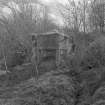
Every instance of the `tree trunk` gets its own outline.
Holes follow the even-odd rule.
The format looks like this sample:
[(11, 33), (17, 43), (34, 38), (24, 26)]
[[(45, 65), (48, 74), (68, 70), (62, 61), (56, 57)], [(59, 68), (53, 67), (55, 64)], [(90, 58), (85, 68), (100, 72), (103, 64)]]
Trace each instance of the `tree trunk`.
[(83, 3), (84, 1), (83, 6), (84, 4), (83, 14), (84, 18), (83, 16), (83, 28), (85, 34), (86, 32), (86, 21), (85, 23), (86, 19), (86, 13), (85, 15), (86, 9), (86, 3), (85, 2), (87, 1), (84, 0)]

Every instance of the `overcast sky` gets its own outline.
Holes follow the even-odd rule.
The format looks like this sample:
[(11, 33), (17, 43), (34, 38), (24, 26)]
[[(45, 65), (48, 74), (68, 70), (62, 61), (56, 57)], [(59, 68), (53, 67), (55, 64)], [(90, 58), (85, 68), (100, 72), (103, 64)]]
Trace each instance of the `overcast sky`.
[[(66, 4), (68, 0), (38, 0), (47, 5), (52, 5), (52, 3), (55, 4), (53, 3), (59, 2), (63, 4)], [(4, 10), (6, 13), (10, 12), (6, 7)], [(75, 0), (73, 1), (78, 2), (80, 0)]]
[[(48, 5), (49, 7), (50, 5), (50, 8), (52, 11), (50, 15), (52, 19), (58, 22), (58, 24), (64, 25), (63, 24), (62, 19), (61, 20), (60, 16), (53, 12), (57, 11), (52, 9), (54, 9), (53, 4), (57, 4), (55, 3), (59, 2), (63, 4), (66, 4), (68, 0), (38, 0), (40, 1), (44, 4)], [(3, 8), (3, 13), (8, 16), (11, 12), (10, 9), (9, 9), (6, 7)], [(14, 3), (12, 3), (13, 6), (14, 4), (14, 7), (18, 10), (19, 10), (18, 5), (17, 5)], [(80, 0), (75, 0), (75, 2), (78, 2)], [(11, 5), (11, 4), (10, 2), (9, 5)]]
[[(57, 2), (57, 1), (63, 3), (67, 3), (68, 0), (42, 0), (40, 1), (48, 3)], [(80, 0), (75, 0), (73, 1), (78, 2)]]

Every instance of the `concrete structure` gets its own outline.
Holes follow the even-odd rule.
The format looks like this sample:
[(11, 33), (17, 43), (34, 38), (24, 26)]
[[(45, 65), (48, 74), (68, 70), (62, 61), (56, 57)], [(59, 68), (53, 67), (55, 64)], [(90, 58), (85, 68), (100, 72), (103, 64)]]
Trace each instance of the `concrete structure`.
[(56, 65), (60, 65), (59, 64), (61, 60), (63, 55), (65, 55), (69, 54), (72, 46), (71, 40), (72, 40), (69, 36), (62, 33), (60, 33), (57, 31), (53, 31), (51, 32), (50, 32), (38, 34), (37, 35), (33, 33), (32, 36), (33, 39), (36, 39), (34, 40), (33, 41), (33, 46), (34, 50), (33, 52), (37, 58), (36, 58), (38, 63), (39, 63), (44, 60), (48, 60), (51, 59), (55, 60)]

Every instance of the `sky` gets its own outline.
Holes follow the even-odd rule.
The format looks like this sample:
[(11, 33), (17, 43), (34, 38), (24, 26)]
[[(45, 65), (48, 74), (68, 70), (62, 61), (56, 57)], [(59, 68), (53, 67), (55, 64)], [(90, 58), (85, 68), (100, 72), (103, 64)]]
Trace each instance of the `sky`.
[[(51, 5), (56, 3), (59, 2), (65, 5), (66, 4), (68, 0), (38, 0), (40, 1), (44, 4), (48, 5), (46, 6), (51, 6), (51, 9), (54, 11), (51, 13), (50, 14), (51, 18), (55, 21), (58, 21), (58, 25), (59, 24), (63, 25), (62, 19), (60, 19), (60, 16), (56, 15), (54, 12), (55, 10), (52, 9), (55, 8)], [(8, 17), (11, 13), (11, 11), (8, 7), (4, 7), (2, 10), (2, 11), (5, 15), (6, 16)], [(10, 7), (11, 5), (19, 11), (19, 8), (17, 4), (13, 2), (11, 3), (10, 1), (8, 4)], [(77, 2), (80, 0), (75, 0), (73, 1)]]
[[(40, 0), (43, 2), (49, 3), (49, 4), (53, 2), (59, 2), (64, 4), (67, 3), (68, 0)], [(78, 2), (80, 0), (75, 0), (73, 1)]]
[[(50, 4), (52, 3), (56, 2), (54, 3), (59, 2), (63, 4), (66, 4), (68, 0), (39, 0), (43, 3), (48, 5), (52, 5)], [(10, 10), (6, 7), (4, 7), (3, 10), (4, 13), (10, 14)], [(12, 3), (12, 5), (13, 5), (17, 8), (18, 8), (16, 4)], [(78, 2), (80, 0), (75, 0), (73, 1)], [(9, 5), (11, 5), (10, 2)]]

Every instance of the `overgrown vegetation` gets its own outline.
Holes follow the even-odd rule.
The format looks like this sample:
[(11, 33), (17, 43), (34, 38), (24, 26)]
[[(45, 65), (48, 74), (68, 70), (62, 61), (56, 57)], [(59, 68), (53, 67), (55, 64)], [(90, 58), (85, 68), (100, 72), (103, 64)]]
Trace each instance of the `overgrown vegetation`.
[[(1, 6), (0, 25), (0, 104), (7, 105), (104, 105), (105, 103), (105, 35), (104, 37), (105, 25), (104, 2), (100, 0), (100, 2), (97, 0), (82, 0), (77, 3), (73, 0), (67, 0), (67, 4), (63, 5), (62, 3), (57, 2), (53, 4), (49, 5), (45, 4), (38, 0), (14, 0), (5, 2), (1, 0), (0, 2)], [(31, 61), (32, 57), (32, 49), (33, 49), (31, 37), (32, 32), (37, 34), (37, 35), (41, 33), (48, 32), (55, 29), (66, 34), (72, 38), (71, 43), (72, 45), (70, 54), (65, 55), (61, 61), (59, 66), (55, 66), (55, 63), (52, 59), (48, 61), (48, 58), (44, 59), (41, 63), (37, 65), (38, 73), (34, 70), (36, 70), (35, 64), (33, 65)], [(10, 13), (4, 13), (6, 8)], [(59, 18), (57, 21), (54, 16), (58, 16)], [(53, 16), (51, 11), (55, 11)], [(61, 20), (60, 24), (58, 20)], [(54, 19), (51, 18), (54, 17)]]

